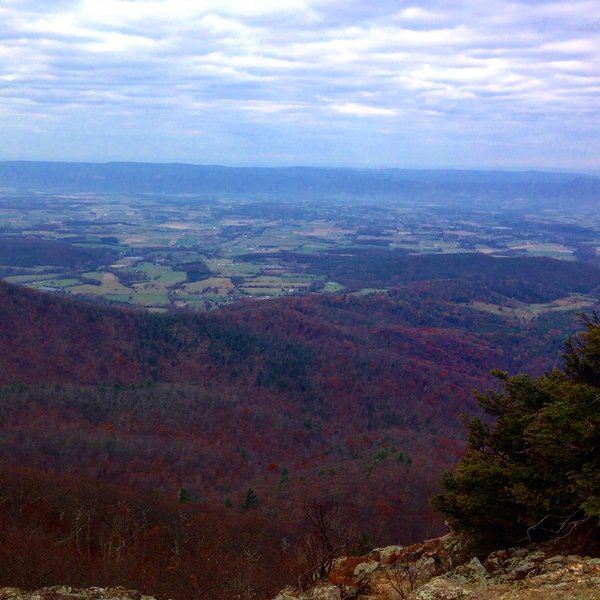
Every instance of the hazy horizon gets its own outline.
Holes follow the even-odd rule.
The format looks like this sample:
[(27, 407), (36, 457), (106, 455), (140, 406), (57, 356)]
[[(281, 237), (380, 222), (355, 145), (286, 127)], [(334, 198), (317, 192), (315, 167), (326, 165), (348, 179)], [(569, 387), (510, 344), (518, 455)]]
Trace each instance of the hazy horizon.
[(552, 175), (581, 175), (591, 177), (600, 177), (600, 170), (593, 170), (528, 166), (514, 167), (499, 165), (495, 167), (474, 166), (449, 167), (433, 165), (420, 165), (368, 166), (336, 164), (332, 165), (323, 164), (293, 163), (283, 165), (275, 164), (238, 164), (222, 162), (203, 162), (156, 160), (120, 160), (116, 159), (96, 160), (66, 160), (56, 159), (0, 158), (0, 164), (22, 163), (58, 165), (95, 165), (99, 166), (118, 165), (135, 165), (196, 167), (202, 167), (232, 169), (261, 169), (272, 170), (295, 169), (309, 169), (329, 171), (396, 171), (441, 173), (445, 172), (460, 173), (498, 173), (517, 174), (536, 173)]

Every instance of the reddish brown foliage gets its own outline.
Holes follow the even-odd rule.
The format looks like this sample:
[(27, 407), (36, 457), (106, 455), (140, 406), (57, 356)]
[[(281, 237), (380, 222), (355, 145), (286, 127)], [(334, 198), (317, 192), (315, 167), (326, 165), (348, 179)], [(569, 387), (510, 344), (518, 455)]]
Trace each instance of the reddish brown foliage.
[[(58, 583), (70, 578), (74, 584), (110, 582), (191, 598), (218, 587), (209, 574), (265, 589), (263, 569), (291, 559), (280, 551), (301, 540), (302, 507), (316, 498), (337, 503), (358, 534), (364, 529), (376, 545), (409, 541), (437, 534), (443, 527), (428, 508), (427, 499), (436, 489), (439, 472), (455, 464), (463, 444), (460, 412), (472, 406), (470, 389), (485, 387), (490, 367), (538, 370), (556, 355), (547, 348), (564, 337), (565, 329), (540, 320), (539, 327), (502, 323), (497, 317), (473, 312), (448, 300), (453, 291), (443, 287), (437, 300), (429, 284), (415, 284), (385, 295), (312, 297), (241, 305), (215, 315), (159, 315), (82, 304), (0, 283), (0, 383), (9, 384), (0, 390), (0, 459), (16, 468), (5, 481), (11, 499), (2, 505), (4, 529), (0, 541), (7, 585)], [(53, 475), (70, 474), (74, 479), (56, 485), (49, 494), (35, 486), (54, 482), (36, 475), (34, 488), (23, 488), (29, 476), (21, 467), (32, 467)], [(129, 488), (103, 504), (103, 493), (88, 484), (94, 480)], [(258, 509), (241, 511), (249, 487), (259, 499)], [(182, 487), (196, 503), (177, 509), (175, 502)], [(155, 490), (174, 500), (172, 504), (151, 499)], [(53, 558), (43, 562), (43, 548), (53, 548)], [(294, 570), (281, 566), (282, 580)], [(146, 524), (142, 515), (146, 509), (153, 515)], [(70, 519), (56, 518), (63, 509)], [(118, 535), (128, 539), (125, 551)], [(548, 358), (539, 359), (541, 347)]]

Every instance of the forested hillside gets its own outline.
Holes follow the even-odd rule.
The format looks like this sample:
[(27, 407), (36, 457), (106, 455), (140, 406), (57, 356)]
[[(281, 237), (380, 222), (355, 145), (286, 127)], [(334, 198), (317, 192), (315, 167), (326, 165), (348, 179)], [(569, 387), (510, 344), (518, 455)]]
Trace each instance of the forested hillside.
[[(316, 501), (337, 508), (351, 538), (376, 545), (421, 539), (444, 531), (441, 520), (431, 512), (426, 499), (437, 490), (440, 472), (456, 463), (465, 444), (460, 413), (477, 408), (470, 394), (491, 384), (490, 368), (539, 373), (555, 364), (564, 336), (577, 327), (573, 311), (547, 312), (533, 319), (477, 308), (497, 301), (522, 303), (524, 278), (516, 286), (491, 287), (482, 282), (458, 278), (410, 282), (380, 294), (311, 296), (242, 303), (215, 313), (150, 314), (140, 310), (101, 306), (0, 283), (0, 455), (3, 467), (3, 523), (10, 534), (0, 540), (6, 584), (51, 584), (67, 576), (80, 585), (96, 584), (91, 574), (101, 572), (102, 584), (123, 583), (156, 592), (160, 564), (171, 564), (174, 574), (188, 573), (190, 554), (200, 560), (223, 551), (234, 564), (201, 576), (186, 574), (171, 586), (170, 597), (185, 598), (196, 588), (218, 599), (220, 577), (230, 577), (232, 570), (262, 593), (280, 587), (301, 568), (297, 562), (307, 525), (306, 508)], [(44, 564), (33, 541), (41, 535), (46, 546), (60, 545), (60, 560)], [(266, 564), (277, 565), (282, 579), (262, 581), (261, 569)], [(229, 551), (213, 545), (200, 531), (209, 526), (211, 540), (232, 539)], [(65, 572), (71, 555), (87, 557)], [(107, 531), (95, 524), (114, 514)], [(592, 276), (585, 291), (592, 292)]]

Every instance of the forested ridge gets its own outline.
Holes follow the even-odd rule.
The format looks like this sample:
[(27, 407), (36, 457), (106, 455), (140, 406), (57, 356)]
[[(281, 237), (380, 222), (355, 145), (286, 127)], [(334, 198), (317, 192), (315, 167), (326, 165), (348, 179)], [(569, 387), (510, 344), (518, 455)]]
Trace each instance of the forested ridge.
[(547, 200), (567, 200), (595, 199), (600, 185), (596, 177), (567, 173), (484, 171), (326, 168), (298, 167), (266, 168), (227, 167), (215, 165), (161, 164), (123, 162), (99, 163), (72, 163), (29, 161), (2, 161), (0, 165), (0, 176), (5, 186), (20, 189), (39, 188), (64, 191), (93, 191), (131, 193), (151, 192), (161, 194), (186, 193), (213, 195), (217, 193), (247, 198), (267, 196), (290, 199), (322, 197), (359, 196), (396, 199), (418, 197), (426, 199), (438, 199), (441, 195), (463, 204), (467, 196), (492, 203), (504, 199), (526, 197)]
[[(314, 296), (245, 303), (211, 314), (185, 312), (154, 316), (136, 309), (99, 306), (0, 283), (0, 454), (2, 466), (0, 561), (4, 585), (45, 585), (69, 579), (79, 585), (119, 583), (180, 598), (198, 597), (231, 598), (244, 592), (222, 587), (237, 573), (236, 585), (264, 594), (277, 589), (299, 572), (298, 553), (306, 528), (306, 508), (317, 499), (325, 506), (337, 506), (354, 537), (378, 545), (416, 540), (443, 532), (442, 520), (428, 507), (427, 498), (438, 489), (439, 474), (455, 464), (466, 445), (460, 413), (479, 410), (470, 392), (491, 385), (490, 368), (538, 374), (554, 365), (565, 335), (578, 327), (573, 312), (550, 313), (531, 320), (507, 319), (495, 313), (473, 310), (469, 303), (510, 298), (510, 288), (457, 279), (406, 282), (383, 294)], [(190, 570), (190, 562), (212, 560), (220, 554), (219, 566), (202, 575)], [(42, 561), (42, 547), (60, 548), (53, 562)], [(266, 565), (282, 578), (265, 578)], [(171, 572), (159, 582), (165, 564)]]

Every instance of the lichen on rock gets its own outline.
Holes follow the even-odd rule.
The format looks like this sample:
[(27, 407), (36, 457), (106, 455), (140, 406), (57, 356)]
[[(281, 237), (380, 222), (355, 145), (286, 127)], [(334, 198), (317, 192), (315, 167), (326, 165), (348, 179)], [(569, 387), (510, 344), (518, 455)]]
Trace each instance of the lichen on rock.
[(457, 535), (451, 535), (409, 546), (394, 546), (377, 549), (363, 557), (350, 557), (337, 560), (327, 581), (316, 582), (312, 588), (304, 591), (286, 588), (274, 600), (337, 600), (351, 598), (364, 600), (600, 600), (600, 559), (570, 555), (556, 554), (551, 547), (532, 545), (525, 548), (510, 548), (492, 553), (483, 562), (465, 552), (466, 547)]

